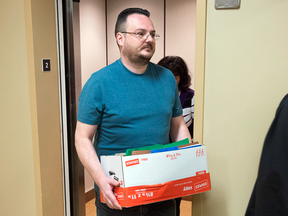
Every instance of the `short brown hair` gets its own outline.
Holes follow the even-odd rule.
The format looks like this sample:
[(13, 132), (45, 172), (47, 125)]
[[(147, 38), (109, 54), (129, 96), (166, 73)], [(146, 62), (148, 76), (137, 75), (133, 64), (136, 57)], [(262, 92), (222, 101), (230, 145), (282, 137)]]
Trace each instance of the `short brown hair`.
[(115, 38), (118, 32), (121, 32), (126, 31), (125, 26), (127, 19), (128, 16), (132, 14), (140, 14), (144, 15), (148, 17), (150, 17), (150, 12), (148, 10), (140, 8), (128, 8), (124, 10), (118, 15), (115, 27)]

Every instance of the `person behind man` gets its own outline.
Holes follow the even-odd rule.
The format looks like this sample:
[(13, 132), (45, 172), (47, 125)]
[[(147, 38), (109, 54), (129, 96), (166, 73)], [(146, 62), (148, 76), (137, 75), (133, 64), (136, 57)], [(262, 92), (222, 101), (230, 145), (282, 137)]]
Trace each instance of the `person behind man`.
[(170, 70), (173, 74), (176, 80), (178, 86), (178, 90), (180, 98), (181, 104), (183, 110), (183, 114), (186, 125), (187, 126), (191, 136), (191, 137), (193, 141), (194, 111), (194, 90), (190, 88), (192, 80), (186, 63), (181, 57), (177, 56), (166, 56), (159, 61), (158, 64)]
[[(169, 134), (173, 142), (187, 138), (191, 141), (190, 135), (183, 118), (181, 105), (178, 94), (177, 84), (173, 75), (169, 70), (149, 62), (155, 51), (155, 40), (159, 37), (156, 33), (148, 11), (138, 8), (127, 8), (118, 15), (115, 28), (115, 36), (120, 52), (120, 59), (93, 74), (86, 83), (80, 95), (75, 140), (76, 150), (81, 161), (95, 182), (97, 216), (110, 215), (124, 216), (135, 215), (161, 215), (170, 216), (175, 215), (175, 201), (171, 200), (135, 207), (122, 209), (113, 193), (113, 187), (119, 186), (119, 182), (106, 176), (101, 166), (99, 159), (101, 155), (112, 155), (116, 153), (123, 152), (127, 149), (155, 144), (169, 144)], [(101, 192), (106, 204), (99, 202), (99, 188)], [(94, 137), (94, 147), (92, 142)]]
[[(191, 137), (192, 141), (193, 140), (193, 136), (194, 114), (194, 92), (195, 91), (190, 88), (191, 84), (191, 77), (190, 77), (188, 68), (185, 62), (181, 57), (177, 56), (166, 56), (159, 61), (158, 64), (168, 69), (172, 72), (175, 77), (178, 86), (178, 90), (182, 107), (183, 111), (183, 114), (186, 125), (188, 127)], [(180, 216), (180, 205), (182, 197), (175, 199), (176, 203), (176, 216)]]

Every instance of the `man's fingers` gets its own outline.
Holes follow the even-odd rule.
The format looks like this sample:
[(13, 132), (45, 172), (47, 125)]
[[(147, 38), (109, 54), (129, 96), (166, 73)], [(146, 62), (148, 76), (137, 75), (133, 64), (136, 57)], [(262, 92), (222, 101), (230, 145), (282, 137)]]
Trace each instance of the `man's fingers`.
[(108, 196), (106, 197), (108, 198), (104, 199), (109, 208), (113, 209), (117, 209), (122, 210), (122, 208), (119, 204), (114, 194), (111, 195), (113, 196)]
[(117, 209), (122, 210), (122, 208), (118, 202), (115, 195), (114, 196), (113, 190), (114, 186), (113, 188), (114, 184), (115, 186), (119, 186), (120, 184), (119, 182), (113, 179), (109, 179), (108, 182), (111, 187), (110, 190), (104, 191), (102, 191), (102, 194), (105, 202), (108, 206), (109, 208), (113, 209)]
[(109, 184), (115, 186), (113, 187), (117, 187), (120, 186), (120, 182), (115, 180), (116, 179), (110, 178), (109, 179)]
[(117, 209), (122, 210), (122, 208), (118, 202), (115, 195), (114, 194), (114, 187), (120, 186), (120, 182), (119, 182), (112, 178), (108, 177), (103, 180), (102, 182), (103, 184), (101, 185), (100, 190), (104, 199), (105, 202), (109, 208), (113, 209)]

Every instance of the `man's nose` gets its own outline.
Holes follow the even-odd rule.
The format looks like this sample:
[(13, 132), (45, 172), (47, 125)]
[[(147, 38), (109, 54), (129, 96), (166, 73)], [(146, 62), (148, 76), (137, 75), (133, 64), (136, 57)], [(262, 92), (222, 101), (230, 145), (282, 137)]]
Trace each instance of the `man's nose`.
[(154, 41), (155, 39), (150, 35), (152, 34), (148, 33), (147, 34), (145, 37), (146, 42), (147, 40), (150, 41)]

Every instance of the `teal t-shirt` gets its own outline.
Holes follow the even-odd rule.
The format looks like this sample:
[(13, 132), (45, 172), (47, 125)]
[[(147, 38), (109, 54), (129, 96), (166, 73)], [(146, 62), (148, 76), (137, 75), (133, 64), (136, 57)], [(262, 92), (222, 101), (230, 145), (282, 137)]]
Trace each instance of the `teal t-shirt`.
[(128, 70), (119, 59), (115, 62), (94, 73), (89, 79), (82, 90), (79, 101), (77, 121), (92, 125), (98, 125), (97, 132), (94, 143), (95, 149), (98, 155), (111, 155), (124, 152), (130, 148), (136, 148), (156, 144), (165, 144), (169, 143), (169, 138), (170, 122), (172, 117), (176, 117), (182, 115), (182, 109), (178, 93), (177, 83), (171, 71), (153, 63), (149, 63), (146, 71), (142, 74), (136, 74)]

